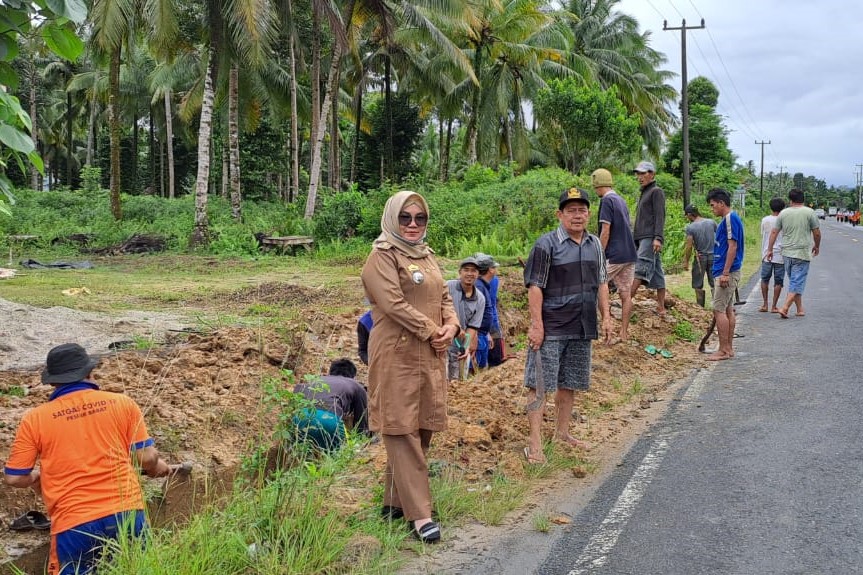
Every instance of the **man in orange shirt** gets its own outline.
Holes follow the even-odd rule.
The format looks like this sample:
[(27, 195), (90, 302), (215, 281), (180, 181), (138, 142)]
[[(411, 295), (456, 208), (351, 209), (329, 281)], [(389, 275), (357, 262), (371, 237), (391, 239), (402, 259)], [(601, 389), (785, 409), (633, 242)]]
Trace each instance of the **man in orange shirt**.
[(90, 574), (106, 540), (118, 538), (120, 530), (139, 536), (146, 528), (143, 499), (136, 464), (150, 477), (162, 477), (182, 469), (179, 465), (171, 466), (161, 459), (148, 432), (139, 406), (128, 396), (102, 391), (87, 379), (99, 361), (90, 357), (79, 344), (64, 344), (51, 349), (41, 381), (55, 387), (48, 401), (24, 414), (4, 468), (5, 482), (13, 487), (30, 488), (42, 496), (51, 518), (51, 548), (48, 571), (50, 575)]

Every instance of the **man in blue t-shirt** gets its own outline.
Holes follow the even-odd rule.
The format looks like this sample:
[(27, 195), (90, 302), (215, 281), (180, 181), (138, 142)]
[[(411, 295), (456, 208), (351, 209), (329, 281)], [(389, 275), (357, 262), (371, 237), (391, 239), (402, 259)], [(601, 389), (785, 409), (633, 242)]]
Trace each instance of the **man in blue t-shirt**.
[(720, 188), (714, 188), (707, 194), (707, 201), (715, 216), (722, 218), (717, 228), (714, 249), (713, 273), (716, 283), (713, 300), (713, 310), (716, 326), (719, 336), (719, 348), (706, 359), (713, 361), (731, 359), (734, 355), (732, 343), (736, 320), (733, 305), (735, 292), (739, 284), (744, 253), (744, 230), (742, 220), (731, 208), (731, 199), (728, 192)]
[(630, 215), (626, 201), (612, 189), (613, 183), (612, 175), (608, 170), (600, 168), (591, 173), (592, 184), (597, 194), (601, 198), (599, 212), (599, 238), (607, 260), (607, 278), (614, 283), (621, 301), (621, 323), (619, 336), (608, 343), (628, 342), (628, 328), (633, 306), (631, 295), (631, 287), (634, 279), (635, 265), (637, 258), (636, 247), (630, 225)]

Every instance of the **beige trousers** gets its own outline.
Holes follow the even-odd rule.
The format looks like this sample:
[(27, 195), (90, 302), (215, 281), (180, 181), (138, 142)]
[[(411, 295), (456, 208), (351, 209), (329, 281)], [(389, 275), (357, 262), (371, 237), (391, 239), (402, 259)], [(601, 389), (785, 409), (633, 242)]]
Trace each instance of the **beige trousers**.
[(403, 435), (381, 435), (387, 454), (387, 462), (384, 479), (384, 487), (383, 504), (403, 509), (405, 517), (408, 521), (432, 517), (432, 506), (426, 454), (429, 448), (433, 432), (422, 429), (412, 433)]

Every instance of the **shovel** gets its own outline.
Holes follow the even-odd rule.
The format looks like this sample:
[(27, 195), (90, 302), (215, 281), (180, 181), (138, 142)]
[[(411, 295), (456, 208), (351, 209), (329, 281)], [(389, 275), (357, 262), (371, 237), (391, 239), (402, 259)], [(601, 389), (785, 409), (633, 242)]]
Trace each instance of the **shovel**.
[(469, 352), (470, 346), (470, 337), (471, 335), (468, 331), (465, 335), (464, 343), (458, 345), (459, 351), (468, 352), (467, 357), (459, 362), (459, 374), (461, 380), (468, 380), (471, 361), (471, 356)]
[(525, 406), (525, 410), (529, 412), (539, 409), (545, 404), (545, 387), (542, 369), (542, 363), (540, 349), (535, 349), (530, 352), (533, 354), (535, 367), (536, 381), (536, 398)]

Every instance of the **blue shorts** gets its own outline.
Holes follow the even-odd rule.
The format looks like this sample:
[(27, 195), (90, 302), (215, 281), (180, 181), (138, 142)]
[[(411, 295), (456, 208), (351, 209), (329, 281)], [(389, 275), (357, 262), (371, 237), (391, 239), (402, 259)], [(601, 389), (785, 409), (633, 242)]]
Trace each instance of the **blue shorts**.
[(653, 247), (653, 238), (643, 238), (637, 242), (637, 260), (635, 266), (635, 279), (641, 280), (650, 289), (665, 289), (665, 278), (661, 260), (661, 252), (654, 252)]
[(487, 332), (485, 333), (479, 332), (477, 339), (477, 348), (475, 352), (475, 359), (476, 367), (481, 368), (488, 368), (489, 342), (489, 337)]
[(301, 441), (308, 441), (320, 449), (327, 450), (334, 450), (339, 448), (346, 437), (344, 422), (335, 414), (327, 410), (306, 408), (301, 410), (293, 416), (293, 422), (297, 430), (297, 438)]
[[(592, 340), (572, 339), (551, 340), (545, 339), (540, 347), (543, 381), (546, 392), (550, 393), (555, 391), (559, 388), (569, 390), (588, 390), (590, 382), (591, 356)], [(525, 372), (525, 387), (536, 389), (536, 369), (534, 353), (530, 352), (527, 357)]]
[(138, 537), (145, 533), (147, 526), (145, 515), (142, 510), (135, 510), (111, 515), (79, 525), (70, 529), (54, 535), (52, 543), (59, 567), (58, 575), (84, 575), (90, 573), (102, 554), (107, 540), (117, 540), (122, 530), (133, 536)]
[(789, 278), (788, 293), (802, 294), (805, 288), (810, 262), (806, 260), (796, 258), (784, 257), (784, 263), (785, 271)]
[(766, 261), (762, 261), (760, 273), (761, 283), (769, 284), (771, 276), (773, 277), (774, 285), (777, 286), (784, 286), (785, 267), (784, 263), (778, 263)]

